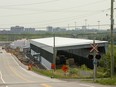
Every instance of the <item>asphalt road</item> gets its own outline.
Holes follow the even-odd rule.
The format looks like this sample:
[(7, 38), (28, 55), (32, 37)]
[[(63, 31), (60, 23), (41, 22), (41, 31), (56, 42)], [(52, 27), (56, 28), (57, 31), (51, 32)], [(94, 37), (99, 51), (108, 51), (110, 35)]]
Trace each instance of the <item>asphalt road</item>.
[(31, 71), (28, 71), (25, 66), (25, 68), (22, 68), (22, 65), (19, 63), (18, 63), (16, 59), (12, 54), (8, 53), (4, 50), (3, 51), (0, 47), (0, 87), (112, 87), (110, 86), (105, 86), (92, 83), (87, 83), (79, 81), (64, 81), (55, 79), (51, 79), (51, 78), (39, 75)]

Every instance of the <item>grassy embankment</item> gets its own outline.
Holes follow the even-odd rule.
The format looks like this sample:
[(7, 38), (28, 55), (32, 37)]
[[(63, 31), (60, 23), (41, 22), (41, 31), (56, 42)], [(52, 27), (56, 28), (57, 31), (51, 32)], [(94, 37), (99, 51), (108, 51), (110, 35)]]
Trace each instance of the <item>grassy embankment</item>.
[[(84, 66), (80, 67), (82, 68), (69, 68), (69, 70), (66, 76), (63, 71), (60, 69), (58, 69), (54, 72), (53, 72), (50, 70), (41, 70), (34, 68), (33, 67), (33, 71), (34, 71), (40, 74), (45, 75), (49, 77), (55, 76), (54, 77), (54, 78), (65, 79), (70, 79), (68, 78), (72, 79), (76, 79), (83, 78), (81, 79), (90, 78), (92, 79), (93, 77), (93, 70), (91, 70), (87, 68)], [(104, 70), (99, 70), (98, 68), (97, 74), (97, 78), (100, 78), (96, 80), (96, 83), (98, 83), (106, 85), (116, 85), (116, 76), (115, 76), (112, 78), (111, 79), (109, 74), (109, 76), (105, 74), (107, 73), (105, 72), (99, 72)], [(115, 56), (116, 58), (116, 45), (114, 48), (114, 56), (115, 60), (116, 60)], [(109, 60), (110, 62), (110, 57)], [(104, 67), (100, 68), (101, 69)], [(86, 74), (89, 73), (88, 75)], [(109, 67), (110, 69), (110, 66)]]

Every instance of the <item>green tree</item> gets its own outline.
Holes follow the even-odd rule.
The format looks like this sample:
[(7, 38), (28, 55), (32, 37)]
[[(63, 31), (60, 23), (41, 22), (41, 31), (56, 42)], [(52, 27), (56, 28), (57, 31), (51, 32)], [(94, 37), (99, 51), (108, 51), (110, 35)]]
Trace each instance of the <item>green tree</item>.
[[(101, 58), (100, 63), (100, 67), (102, 67), (104, 72), (106, 72), (108, 76), (109, 74), (110, 76), (111, 63), (110, 49), (110, 47), (109, 45), (108, 52)], [(116, 74), (116, 47), (114, 47), (114, 70)]]

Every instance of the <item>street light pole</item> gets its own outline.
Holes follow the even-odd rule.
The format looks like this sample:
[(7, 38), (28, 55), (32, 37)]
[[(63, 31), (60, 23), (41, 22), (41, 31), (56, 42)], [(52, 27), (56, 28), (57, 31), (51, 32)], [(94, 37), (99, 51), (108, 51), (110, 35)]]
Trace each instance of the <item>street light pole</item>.
[(85, 19), (85, 26), (87, 30), (87, 19)]
[(113, 46), (114, 42), (113, 38), (114, 40), (113, 36), (113, 32), (114, 24), (114, 20), (113, 15), (114, 17), (113, 13), (114, 15), (114, 0), (111, 0), (111, 77), (113, 77), (114, 73), (114, 49)]
[(75, 23), (75, 31), (76, 29), (76, 21)]
[(98, 29), (100, 29), (100, 21), (98, 21)]
[(56, 64), (56, 55), (55, 42), (55, 31), (53, 31), (53, 64)]
[(70, 25), (68, 23), (68, 31), (70, 29)]

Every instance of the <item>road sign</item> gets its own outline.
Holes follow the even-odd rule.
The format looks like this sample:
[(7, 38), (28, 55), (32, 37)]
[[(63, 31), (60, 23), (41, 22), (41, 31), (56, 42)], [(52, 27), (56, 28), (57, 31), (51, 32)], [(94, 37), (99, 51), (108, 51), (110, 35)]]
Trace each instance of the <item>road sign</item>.
[(99, 52), (97, 48), (98, 48), (98, 44), (94, 44), (96, 43), (92, 44), (91, 45), (92, 49), (89, 51), (92, 52), (94, 51)]

